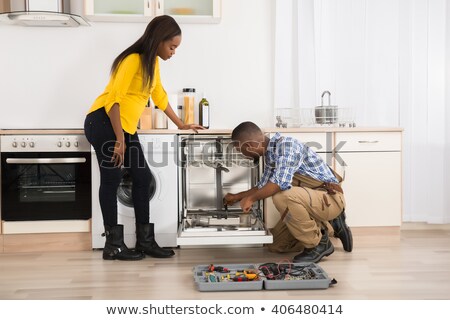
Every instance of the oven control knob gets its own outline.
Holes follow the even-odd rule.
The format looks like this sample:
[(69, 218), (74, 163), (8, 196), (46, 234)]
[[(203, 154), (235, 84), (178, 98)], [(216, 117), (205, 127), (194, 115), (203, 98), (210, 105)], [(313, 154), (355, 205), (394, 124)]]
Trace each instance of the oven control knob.
[(60, 140), (57, 144), (58, 147), (62, 147), (62, 143)]
[(71, 143), (70, 142), (66, 142), (66, 147), (70, 147)]
[(34, 148), (35, 144), (34, 142), (29, 142), (29, 146), (32, 148)]
[(16, 148), (18, 146), (17, 142), (13, 142), (12, 145), (12, 147)]
[(74, 146), (77, 147), (79, 146), (79, 142), (77, 140), (75, 143), (74, 141)]
[(24, 149), (26, 146), (26, 142), (22, 142), (21, 145)]

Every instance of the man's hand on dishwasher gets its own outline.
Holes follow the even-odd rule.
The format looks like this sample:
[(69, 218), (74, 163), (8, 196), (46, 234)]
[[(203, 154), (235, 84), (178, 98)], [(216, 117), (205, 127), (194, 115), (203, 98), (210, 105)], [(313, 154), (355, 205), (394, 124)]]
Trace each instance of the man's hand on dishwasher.
[(224, 196), (223, 200), (223, 204), (226, 205), (232, 205), (239, 201), (239, 200), (236, 194), (228, 193)]
[(252, 208), (254, 201), (249, 195), (248, 197), (244, 197), (240, 202), (240, 206), (244, 213), (249, 213)]

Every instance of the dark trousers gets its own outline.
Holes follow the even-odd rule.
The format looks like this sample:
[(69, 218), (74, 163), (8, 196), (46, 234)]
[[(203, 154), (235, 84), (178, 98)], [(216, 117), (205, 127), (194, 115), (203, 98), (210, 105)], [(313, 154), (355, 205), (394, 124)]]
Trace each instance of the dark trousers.
[[(121, 168), (114, 166), (112, 159), (116, 139), (114, 131), (108, 115), (103, 107), (87, 115), (84, 126), (85, 134), (90, 144), (94, 147), (99, 165), (101, 179), (99, 191), (99, 199), (103, 217), (104, 225), (113, 226), (117, 225), (117, 190), (120, 184), (122, 176)], [(124, 132), (126, 148), (125, 150), (123, 167), (128, 171), (132, 179), (132, 196), (137, 223), (145, 224), (149, 222), (150, 183), (153, 178), (146, 160), (145, 160), (141, 145), (137, 133), (132, 135)]]

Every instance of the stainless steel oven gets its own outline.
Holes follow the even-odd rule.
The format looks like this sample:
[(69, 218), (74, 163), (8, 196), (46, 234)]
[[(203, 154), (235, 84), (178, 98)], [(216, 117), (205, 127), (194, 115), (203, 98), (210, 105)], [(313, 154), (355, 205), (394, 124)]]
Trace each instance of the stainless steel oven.
[(1, 193), (2, 199), (1, 204), (2, 220), (7, 221), (71, 220), (86, 220), (91, 218), (91, 159), (90, 146), (83, 135), (6, 135), (1, 137)]

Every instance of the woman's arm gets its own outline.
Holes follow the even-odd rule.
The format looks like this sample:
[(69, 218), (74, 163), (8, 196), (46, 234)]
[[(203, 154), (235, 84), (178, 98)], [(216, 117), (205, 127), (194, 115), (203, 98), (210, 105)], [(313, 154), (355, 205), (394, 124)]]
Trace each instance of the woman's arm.
[(164, 111), (164, 112), (171, 121), (179, 128), (181, 128), (184, 124), (175, 113), (169, 103)]
[(198, 130), (205, 129), (205, 128), (199, 125), (195, 124), (184, 124), (178, 117), (175, 113), (170, 105), (170, 103), (168, 103), (166, 108), (164, 112), (167, 116), (178, 128), (178, 129), (185, 130), (191, 129), (195, 131), (197, 134)]
[(123, 164), (124, 156), (126, 145), (125, 145), (123, 128), (122, 128), (120, 116), (120, 107), (118, 103), (114, 103), (108, 114), (116, 137), (116, 142), (114, 147), (114, 151), (113, 155), (112, 160), (115, 164), (115, 166), (119, 167)]

